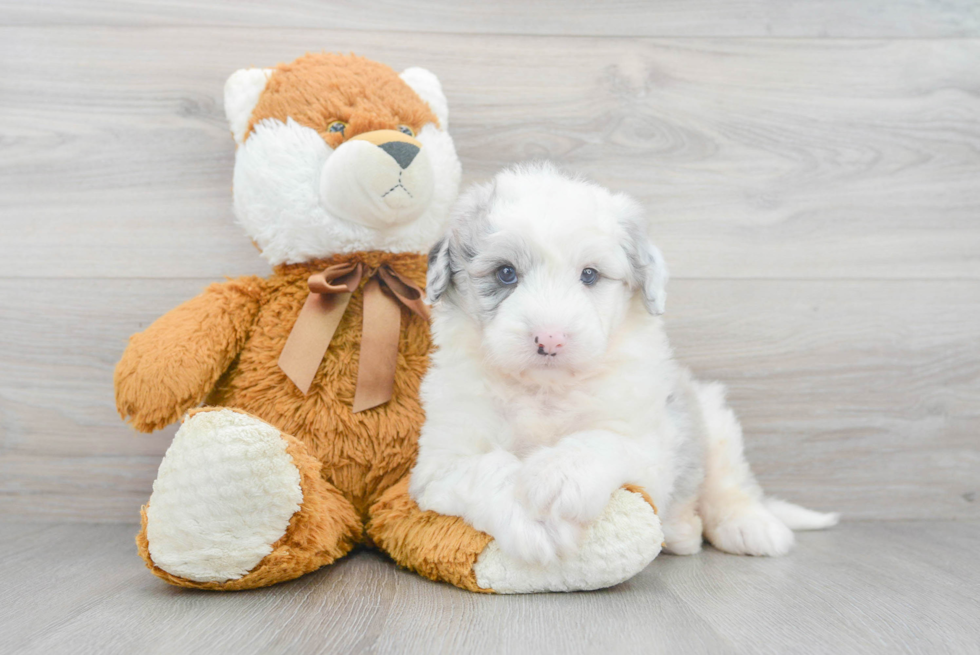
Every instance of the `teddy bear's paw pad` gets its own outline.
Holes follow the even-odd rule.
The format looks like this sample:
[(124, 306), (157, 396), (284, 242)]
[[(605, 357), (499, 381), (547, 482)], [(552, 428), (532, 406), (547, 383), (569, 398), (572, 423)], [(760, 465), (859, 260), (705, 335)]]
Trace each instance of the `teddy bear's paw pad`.
[(222, 409), (196, 413), (181, 426), (160, 467), (147, 510), (148, 549), (154, 564), (172, 575), (199, 582), (223, 582), (244, 576), (272, 551), (273, 544), (285, 534), (291, 518), (303, 501), (299, 470), (286, 450), (287, 445), (279, 430), (260, 420), (231, 410)]
[(601, 589), (621, 583), (643, 570), (660, 553), (663, 536), (660, 521), (654, 509), (637, 493), (621, 489), (615, 492), (600, 517), (588, 527), (578, 552), (546, 566), (535, 565), (510, 557), (501, 551), (496, 541), (491, 541), (480, 555), (474, 567), (478, 585), (485, 589), (492, 589), (499, 593), (524, 593), (570, 591)]

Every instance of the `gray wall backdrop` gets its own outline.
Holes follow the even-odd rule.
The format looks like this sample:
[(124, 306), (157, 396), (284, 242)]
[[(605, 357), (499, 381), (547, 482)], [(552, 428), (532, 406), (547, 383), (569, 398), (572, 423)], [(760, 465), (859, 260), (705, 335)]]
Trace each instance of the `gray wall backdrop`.
[(175, 429), (144, 437), (120, 422), (113, 403), (112, 371), (129, 335), (216, 279), (269, 271), (232, 219), (230, 190), (234, 147), (220, 106), (224, 79), (238, 67), (272, 65), (311, 50), (354, 51), (394, 66), (424, 66), (439, 74), (450, 102), (450, 123), (469, 183), (513, 161), (546, 156), (642, 200), (654, 221), (654, 233), (672, 268), (667, 321), (678, 355), (704, 377), (725, 381), (746, 430), (750, 456), (764, 485), (773, 493), (854, 519), (980, 518), (980, 4), (967, 0), (930, 4), (911, 0), (612, 3), (443, 0), (421, 8), (398, 2), (318, 4), (289, 0), (271, 6), (216, 1), (0, 2), (0, 518), (134, 522)]

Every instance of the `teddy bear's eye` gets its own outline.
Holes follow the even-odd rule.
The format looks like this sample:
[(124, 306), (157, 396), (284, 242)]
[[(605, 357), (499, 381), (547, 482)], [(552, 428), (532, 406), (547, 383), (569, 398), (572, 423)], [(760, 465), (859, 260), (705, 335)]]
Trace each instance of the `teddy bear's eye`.
[(344, 134), (347, 124), (342, 121), (335, 121), (330, 123), (327, 129), (329, 131), (327, 132)]
[(410, 127), (406, 125), (399, 125), (397, 129), (401, 132), (409, 136), (415, 137), (414, 131)]

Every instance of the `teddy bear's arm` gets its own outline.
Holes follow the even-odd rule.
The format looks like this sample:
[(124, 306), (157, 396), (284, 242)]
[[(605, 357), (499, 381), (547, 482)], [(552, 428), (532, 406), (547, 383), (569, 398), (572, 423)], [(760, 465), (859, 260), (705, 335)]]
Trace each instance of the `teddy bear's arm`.
[(260, 277), (244, 277), (210, 285), (203, 293), (177, 307), (158, 319), (144, 332), (133, 335), (116, 368), (114, 378), (117, 409), (120, 415), (141, 432), (151, 432), (177, 421), (187, 410), (200, 404), (241, 350), (260, 308), (265, 284)]

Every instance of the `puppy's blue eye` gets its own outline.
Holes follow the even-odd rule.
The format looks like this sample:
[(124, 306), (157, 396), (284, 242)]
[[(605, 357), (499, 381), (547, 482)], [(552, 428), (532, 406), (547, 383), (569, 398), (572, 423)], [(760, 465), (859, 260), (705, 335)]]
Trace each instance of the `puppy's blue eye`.
[(405, 125), (398, 125), (397, 130), (409, 136), (415, 136), (414, 132), (409, 126)]
[(599, 272), (592, 268), (585, 268), (582, 272), (580, 278), (583, 283), (588, 286), (594, 285), (597, 281), (599, 277)]
[(516, 284), (518, 280), (516, 270), (510, 266), (502, 266), (497, 270), (496, 275), (498, 281), (502, 284), (508, 286)]
[(342, 121), (335, 121), (330, 123), (328, 127), (328, 131), (332, 133), (339, 133), (343, 135), (345, 131), (346, 127), (346, 123)]

